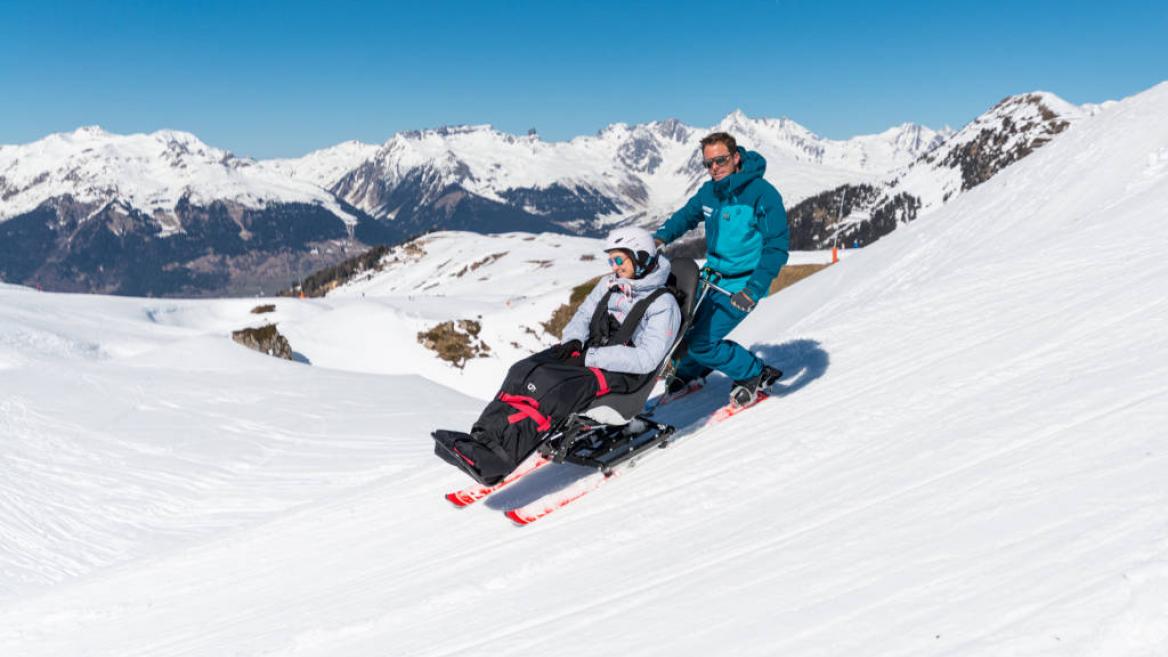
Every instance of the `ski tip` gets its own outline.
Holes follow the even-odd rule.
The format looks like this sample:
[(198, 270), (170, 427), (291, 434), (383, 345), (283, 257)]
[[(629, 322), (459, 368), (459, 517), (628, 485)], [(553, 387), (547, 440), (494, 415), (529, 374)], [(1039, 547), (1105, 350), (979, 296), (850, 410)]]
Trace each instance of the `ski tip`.
[(469, 500), (456, 492), (450, 492), (445, 495), (445, 499), (447, 500), (456, 507), (461, 508), (469, 505), (474, 500)]
[(523, 526), (531, 523), (534, 519), (521, 514), (518, 509), (513, 509), (505, 512), (505, 516), (518, 526)]

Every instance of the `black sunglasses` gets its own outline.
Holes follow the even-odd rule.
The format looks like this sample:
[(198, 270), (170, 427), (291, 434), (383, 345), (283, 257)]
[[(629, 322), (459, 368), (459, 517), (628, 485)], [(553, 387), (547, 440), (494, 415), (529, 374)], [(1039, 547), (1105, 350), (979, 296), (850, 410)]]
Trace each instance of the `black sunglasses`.
[(702, 162), (705, 168), (710, 168), (715, 165), (720, 166), (724, 165), (731, 159), (731, 155), (723, 155), (708, 159), (703, 159)]

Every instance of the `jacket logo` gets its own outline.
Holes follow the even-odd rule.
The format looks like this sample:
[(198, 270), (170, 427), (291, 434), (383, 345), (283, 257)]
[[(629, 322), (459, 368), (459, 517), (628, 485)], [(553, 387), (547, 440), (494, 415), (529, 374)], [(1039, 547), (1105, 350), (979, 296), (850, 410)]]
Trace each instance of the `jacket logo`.
[(533, 393), (537, 391), (537, 387), (531, 382), (526, 383), (526, 387), (529, 392), (533, 392)]
[(705, 218), (708, 218), (712, 216), (714, 212), (713, 208), (706, 206), (702, 206), (702, 212)]

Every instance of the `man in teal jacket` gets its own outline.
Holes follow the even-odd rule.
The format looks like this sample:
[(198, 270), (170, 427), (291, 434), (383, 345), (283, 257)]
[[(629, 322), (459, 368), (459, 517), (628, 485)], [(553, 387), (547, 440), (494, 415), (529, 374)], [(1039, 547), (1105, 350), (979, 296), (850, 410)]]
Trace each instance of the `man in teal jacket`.
[(759, 154), (739, 147), (731, 135), (718, 131), (701, 140), (703, 163), (711, 177), (683, 207), (672, 215), (653, 236), (663, 244), (669, 243), (705, 222), (708, 276), (713, 283), (733, 294), (729, 297), (712, 291), (697, 311), (686, 339), (688, 351), (678, 365), (669, 391), (676, 392), (713, 370), (720, 370), (735, 382), (730, 395), (732, 405), (747, 406), (754, 402), (760, 389), (768, 386), (782, 374), (735, 342), (724, 339), (769, 291), (771, 283), (788, 259), (789, 234), (786, 214), (779, 191), (763, 179), (766, 162)]

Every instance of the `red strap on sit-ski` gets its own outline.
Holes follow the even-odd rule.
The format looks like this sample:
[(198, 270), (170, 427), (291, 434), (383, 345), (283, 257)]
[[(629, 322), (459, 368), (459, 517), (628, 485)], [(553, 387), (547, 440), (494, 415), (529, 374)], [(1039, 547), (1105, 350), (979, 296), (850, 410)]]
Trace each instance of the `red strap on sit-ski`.
[(599, 368), (591, 367), (587, 369), (592, 371), (597, 378), (599, 388), (596, 395), (597, 397), (602, 396), (610, 392), (607, 382), (602, 370)]
[(508, 423), (514, 424), (528, 417), (535, 422), (539, 431), (548, 431), (551, 427), (550, 419), (538, 411), (539, 402), (530, 396), (512, 395), (500, 392), (499, 400), (515, 408), (518, 412), (508, 416)]
[(499, 396), (499, 400), (510, 405), (515, 406), (518, 404), (526, 405), (535, 408), (539, 408), (539, 402), (531, 396), (514, 395), (503, 392), (500, 392)]

